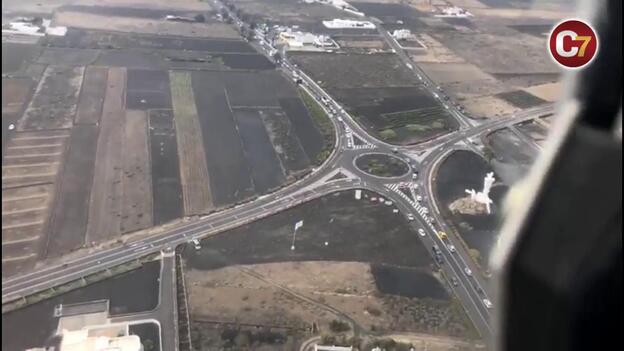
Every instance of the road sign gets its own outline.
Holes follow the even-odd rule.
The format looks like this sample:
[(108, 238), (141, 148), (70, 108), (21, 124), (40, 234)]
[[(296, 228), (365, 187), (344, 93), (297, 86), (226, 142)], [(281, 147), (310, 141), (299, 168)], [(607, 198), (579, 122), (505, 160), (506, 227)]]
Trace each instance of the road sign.
[(296, 231), (297, 230), (303, 226), (303, 220), (299, 220), (301, 221), (296, 222), (294, 230)]

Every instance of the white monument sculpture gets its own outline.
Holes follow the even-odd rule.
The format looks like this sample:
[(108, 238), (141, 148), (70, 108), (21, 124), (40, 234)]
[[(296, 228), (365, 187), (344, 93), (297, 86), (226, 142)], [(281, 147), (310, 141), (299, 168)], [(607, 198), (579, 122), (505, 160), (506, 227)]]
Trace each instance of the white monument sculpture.
[(485, 205), (488, 214), (490, 214), (490, 206), (493, 201), (489, 198), (489, 194), (491, 187), (495, 180), (493, 176), (493, 172), (489, 172), (484, 179), (484, 186), (482, 192), (477, 192), (473, 189), (468, 190), (466, 188), (465, 192), (471, 195), (471, 200)]

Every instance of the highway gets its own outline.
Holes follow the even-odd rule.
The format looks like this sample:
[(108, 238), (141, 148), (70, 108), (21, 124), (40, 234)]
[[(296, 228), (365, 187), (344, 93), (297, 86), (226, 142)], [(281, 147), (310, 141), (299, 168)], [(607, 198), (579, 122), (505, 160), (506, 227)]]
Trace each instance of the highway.
[[(459, 281), (456, 286), (450, 285), (478, 330), (486, 342), (492, 339), (492, 328), (490, 324), (491, 310), (485, 306), (483, 300), (488, 298), (487, 285), (464, 248), (449, 234), (449, 241), (457, 249), (455, 253), (450, 252), (446, 243), (438, 237), (437, 231), (449, 231), (436, 208), (431, 185), (435, 167), (447, 153), (457, 148), (475, 148), (470, 139), (553, 112), (553, 106), (549, 105), (529, 110), (501, 119), (476, 121), (468, 118), (448, 102), (450, 113), (461, 123), (458, 130), (420, 144), (407, 146), (395, 146), (377, 139), (357, 124), (353, 118), (335, 100), (304, 72), (294, 67), (285, 56), (280, 69), (292, 79), (302, 78), (301, 85), (325, 110), (330, 116), (336, 131), (336, 146), (329, 158), (320, 166), (304, 178), (271, 194), (259, 197), (250, 202), (181, 224), (158, 234), (85, 255), (59, 265), (49, 265), (18, 276), (9, 277), (2, 280), (2, 299), (4, 303), (92, 274), (155, 252), (169, 251), (176, 246), (197, 238), (204, 238), (274, 214), (281, 211), (336, 191), (352, 189), (365, 189), (377, 192), (390, 200), (405, 215), (414, 214), (417, 219), (411, 222), (415, 230), (422, 228), (426, 230), (426, 235), (420, 238), (432, 255), (434, 242), (439, 248), (443, 261), (440, 268), (448, 279), (454, 277)], [(389, 154), (407, 160), (419, 173), (417, 181), (413, 181), (411, 172), (396, 178), (383, 178), (372, 176), (358, 169), (354, 164), (355, 158), (370, 152)], [(397, 189), (398, 183), (417, 183), (423, 198), (421, 203), (402, 195)], [(356, 177), (329, 181), (325, 180), (339, 170), (345, 170)], [(355, 147), (347, 134), (359, 137), (367, 147)], [(384, 29), (379, 29), (390, 45), (398, 45)], [(411, 63), (415, 72), (426, 80), (430, 80), (415, 64)], [(402, 60), (410, 60), (401, 50), (394, 48)], [(465, 267), (470, 267), (473, 274), (466, 274)], [(269, 55), (271, 49), (269, 44), (264, 53)], [(429, 89), (435, 89), (434, 82), (429, 82)], [(232, 12), (231, 16), (236, 24), (238, 20)]]

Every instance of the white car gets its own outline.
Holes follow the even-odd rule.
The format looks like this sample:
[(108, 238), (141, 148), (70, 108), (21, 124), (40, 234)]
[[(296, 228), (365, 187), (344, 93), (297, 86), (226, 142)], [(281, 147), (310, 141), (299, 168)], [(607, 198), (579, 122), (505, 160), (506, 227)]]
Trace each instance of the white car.
[(429, 212), (430, 211), (426, 208), (423, 208), (423, 211), (421, 211), (425, 214), (428, 214)]
[(421, 228), (419, 228), (418, 231), (419, 235), (423, 237), (427, 235), (426, 234), (425, 231)]
[(413, 221), (415, 219), (414, 215), (410, 213), (410, 214), (407, 215), (407, 217), (409, 221)]
[(422, 196), (421, 195), (417, 195), (416, 197), (416, 201), (420, 202), (421, 200), (422, 202)]
[(472, 272), (467, 266), (466, 268), (465, 266), (464, 271), (467, 274), (465, 275), (472, 276)]
[(456, 247), (455, 249), (454, 245), (450, 244), (452, 245), (448, 245), (448, 248), (451, 253), (455, 253), (456, 251)]
[(194, 239), (191, 241), (194, 246), (194, 247), (196, 250), (200, 250), (201, 248), (200, 241), (198, 239)]
[(13, 124), (9, 124), (8, 129), (9, 130), (11, 131), (15, 129), (15, 125)]
[(492, 309), (492, 304), (490, 300), (486, 298), (482, 300), (486, 308), (490, 309), (491, 307)]

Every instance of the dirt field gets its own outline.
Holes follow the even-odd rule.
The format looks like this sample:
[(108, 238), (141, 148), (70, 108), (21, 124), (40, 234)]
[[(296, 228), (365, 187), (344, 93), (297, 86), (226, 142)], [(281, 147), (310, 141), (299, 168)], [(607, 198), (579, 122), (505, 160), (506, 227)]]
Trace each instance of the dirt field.
[(241, 36), (232, 26), (220, 23), (186, 23), (166, 21), (162, 18), (156, 19), (129, 17), (115, 17), (107, 15), (100, 15), (81, 12), (64, 11), (55, 13), (55, 20), (58, 25), (88, 29), (105, 30), (111, 30), (121, 32), (165, 35), (210, 38), (226, 38), (237, 39)]
[(563, 89), (562, 83), (559, 82), (555, 83), (548, 83), (540, 85), (534, 86), (524, 89), (527, 92), (537, 97), (550, 102), (554, 102), (558, 100), (558, 99), (562, 97)]
[(34, 84), (32, 80), (27, 78), (18, 78), (14, 79), (6, 78), (2, 78), (2, 112), (3, 120), (6, 117), (12, 117), (16, 115), (20, 115), (31, 93)]
[(2, 267), (3, 274), (11, 275), (32, 267), (36, 261), (45, 250), (48, 239), (48, 218), (55, 194), (56, 184), (59, 180), (57, 175), (62, 166), (63, 160), (63, 153), (66, 148), (69, 130), (56, 130), (54, 131), (18, 132), (13, 134), (6, 144), (2, 167), (2, 250), (3, 254)]
[(481, 96), (483, 97), (468, 98), (462, 101), (462, 104), (471, 115), (478, 117), (497, 117), (510, 114), (519, 111), (519, 109), (502, 99), (492, 96)]
[(120, 234), (123, 189), (122, 187), (123, 169), (122, 154), (123, 156), (122, 142), (124, 138), (124, 96), (126, 77), (126, 69), (111, 68), (108, 75), (108, 83), (103, 106), (98, 141), (93, 184), (89, 208), (89, 219), (86, 237), (87, 242), (98, 242), (110, 239)]
[(80, 99), (78, 104), (75, 122), (77, 124), (95, 124), (99, 122), (102, 113), (102, 109), (107, 85), (108, 73), (108, 69), (101, 67), (95, 67), (91, 66), (86, 68), (85, 73), (84, 80), (80, 94)]
[(150, 168), (147, 113), (143, 111), (127, 110), (125, 115), (124, 136), (122, 143), (123, 152), (122, 203), (122, 212), (120, 230), (123, 234), (152, 226), (152, 186)]
[(202, 146), (203, 138), (192, 88), (191, 76), (190, 72), (170, 71), (171, 92), (180, 164), (180, 172), (185, 214), (190, 215), (207, 213), (213, 208), (210, 183), (204, 150)]
[(84, 68), (79, 67), (48, 66), (25, 113), (24, 118), (20, 121), (19, 130), (33, 130), (67, 128), (72, 126), (73, 116), (74, 118), (84, 71)]
[(20, 187), (2, 190), (2, 274), (8, 276), (32, 267), (39, 256), (41, 248), (46, 245), (46, 229), (48, 213), (50, 209), (54, 191), (54, 184), (45, 184)]
[(181, 186), (176, 138), (176, 134), (173, 117), (173, 111), (169, 110), (151, 110), (149, 113), (149, 130), (150, 136), (149, 143), (150, 147), (153, 205), (153, 221), (155, 225), (163, 223), (181, 217), (183, 213), (182, 191)]
[(6, 145), (5, 154), (3, 158), (2, 173), (2, 189), (6, 188), (38, 184), (52, 183), (54, 182), (62, 160), (62, 155), (66, 146), (66, 141), (69, 134), (69, 130), (59, 130), (55, 131), (48, 131), (15, 133)]
[(390, 54), (360, 55), (354, 54), (337, 54), (315, 53), (300, 54), (290, 54), (291, 60), (296, 63), (322, 86), (334, 89), (354, 88), (391, 87), (411, 86), (417, 84), (417, 79), (400, 60), (397, 56)]
[(50, 221), (50, 239), (46, 251), (46, 257), (57, 257), (80, 247), (85, 243), (85, 235), (87, 228), (89, 209), (89, 202), (94, 176), (94, 172), (98, 135), (98, 127), (94, 125), (80, 125), (75, 125), (72, 129), (59, 189)]

